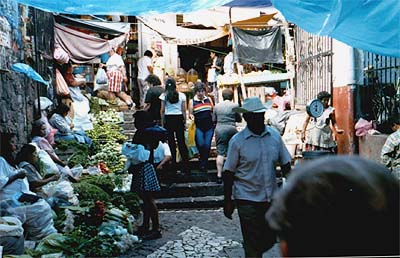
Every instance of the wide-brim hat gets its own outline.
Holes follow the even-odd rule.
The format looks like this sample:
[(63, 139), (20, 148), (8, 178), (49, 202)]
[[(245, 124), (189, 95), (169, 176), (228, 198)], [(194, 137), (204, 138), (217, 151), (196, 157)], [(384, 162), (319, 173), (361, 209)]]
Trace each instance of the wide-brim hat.
[(261, 113), (266, 111), (267, 109), (258, 97), (249, 97), (251, 98), (246, 98), (243, 102), (243, 103), (242, 107), (238, 107), (231, 109), (235, 112), (240, 113), (246, 113), (250, 112), (255, 113)]

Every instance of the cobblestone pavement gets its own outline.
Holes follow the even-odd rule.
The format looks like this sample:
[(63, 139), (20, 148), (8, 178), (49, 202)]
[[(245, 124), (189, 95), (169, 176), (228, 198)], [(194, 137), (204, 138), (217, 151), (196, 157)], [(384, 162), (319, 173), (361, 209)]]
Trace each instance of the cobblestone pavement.
[[(150, 258), (163, 257), (244, 257), (244, 252), (241, 246), (242, 239), (239, 220), (236, 210), (233, 216), (233, 221), (224, 217), (222, 209), (207, 210), (172, 210), (160, 211), (160, 222), (163, 237), (159, 239), (141, 242), (135, 249), (130, 251), (127, 255), (121, 256), (122, 258), (133, 257), (146, 257)], [(265, 253), (263, 257), (280, 257), (279, 247), (277, 243), (272, 249)]]

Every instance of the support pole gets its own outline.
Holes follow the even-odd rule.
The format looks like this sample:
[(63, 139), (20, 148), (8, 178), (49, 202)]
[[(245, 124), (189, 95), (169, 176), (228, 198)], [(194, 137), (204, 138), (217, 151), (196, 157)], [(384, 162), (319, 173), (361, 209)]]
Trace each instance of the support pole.
[[(240, 65), (239, 60), (237, 60), (236, 65), (238, 73), (239, 80), (240, 82), (241, 91), (243, 99), (247, 98), (247, 94), (245, 86), (243, 81), (242, 72), (240, 68)], [(231, 13), (232, 7), (230, 7), (229, 10), (230, 27), (230, 31), (232, 42), (232, 53), (235, 53), (235, 47), (234, 49), (235, 43), (232, 27)], [(241, 103), (241, 101), (239, 101), (237, 102)]]

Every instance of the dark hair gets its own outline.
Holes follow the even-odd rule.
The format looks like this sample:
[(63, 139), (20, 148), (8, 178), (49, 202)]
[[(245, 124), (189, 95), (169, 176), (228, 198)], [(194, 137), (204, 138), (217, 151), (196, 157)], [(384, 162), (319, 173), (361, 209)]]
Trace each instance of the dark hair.
[(11, 144), (10, 143), (13, 138), (17, 136), (16, 135), (15, 133), (1, 133), (0, 131), (0, 156), (1, 156), (11, 165), (15, 165), (15, 162), (11, 148)]
[(317, 98), (319, 100), (325, 99), (326, 98), (330, 98), (331, 96), (331, 94), (326, 91), (322, 91), (318, 93)]
[(134, 119), (134, 123), (135, 127), (139, 130), (148, 127), (153, 126), (154, 124), (152, 117), (148, 111), (139, 110), (133, 115)]
[(195, 82), (193, 92), (194, 90), (194, 94), (195, 94), (200, 91), (202, 90), (206, 90), (206, 87), (204, 83), (202, 82)]
[(389, 119), (390, 123), (400, 125), (400, 114), (396, 113), (398, 114), (393, 114)]
[(35, 120), (32, 124), (31, 137), (33, 138), (35, 136), (41, 136), (41, 128), (44, 123), (44, 121), (40, 119)]
[(147, 50), (144, 52), (144, 56), (146, 56), (152, 58), (153, 57), (153, 53), (149, 50)]
[(222, 92), (223, 101), (224, 100), (232, 100), (233, 98), (233, 91), (230, 89), (224, 89)]
[(135, 126), (137, 130), (132, 140), (133, 143), (140, 144), (147, 146), (154, 149), (158, 147), (159, 141), (165, 142), (167, 135), (167, 131), (163, 128), (155, 125), (149, 112), (140, 110), (136, 112), (134, 116), (135, 120)]
[(161, 85), (161, 81), (160, 81), (159, 77), (153, 74), (149, 74), (146, 78), (145, 81), (153, 85), (154, 86), (156, 86)]
[(32, 154), (36, 151), (36, 147), (31, 144), (24, 144), (24, 145), (18, 153), (16, 159), (16, 163), (18, 164), (23, 161), (24, 161), (28, 162), (32, 156)]
[(287, 242), (288, 256), (309, 257), (342, 256), (399, 255), (400, 200), (400, 185), (397, 179), (383, 166), (372, 161), (353, 156), (333, 156), (308, 162), (294, 170), (287, 180), (287, 184), (275, 196), (271, 207), (267, 213), (266, 218), (271, 228), (277, 231), (281, 238)]
[(165, 83), (166, 85), (165, 89), (166, 95), (166, 100), (172, 104), (177, 103), (179, 100), (179, 94), (176, 89), (176, 84), (174, 79), (170, 78), (168, 78)]
[(69, 112), (70, 111), (70, 107), (65, 104), (61, 102), (60, 102), (57, 107), (56, 106), (55, 113), (56, 113), (63, 116), (64, 114)]

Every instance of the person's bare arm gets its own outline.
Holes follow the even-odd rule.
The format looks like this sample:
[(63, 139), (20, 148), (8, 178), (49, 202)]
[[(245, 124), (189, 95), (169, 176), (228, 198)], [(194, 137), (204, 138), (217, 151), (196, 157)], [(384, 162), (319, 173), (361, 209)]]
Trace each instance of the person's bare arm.
[(234, 203), (232, 199), (232, 190), (234, 179), (234, 173), (230, 171), (226, 170), (225, 170), (223, 174), (224, 188), (224, 214), (226, 218), (232, 219), (232, 215), (234, 210)]
[(307, 127), (309, 123), (311, 117), (307, 114), (307, 116), (303, 124), (303, 126), (301, 134), (301, 138), (302, 142), (304, 142), (306, 137), (306, 133)]
[(46, 151), (54, 162), (57, 164), (62, 165), (60, 166), (64, 167), (67, 165), (60, 159), (59, 158), (59, 157), (53, 153), (54, 152), (48, 151), (46, 149)]
[(189, 112), (189, 118), (190, 120), (194, 120), (193, 111), (193, 101), (191, 98), (189, 102), (189, 108), (188, 106)]
[(143, 109), (144, 111), (148, 111), (150, 109), (151, 105), (151, 103), (145, 103), (145, 105)]
[(186, 108), (187, 110), (186, 105), (186, 101), (182, 101), (182, 107), (183, 121), (184, 125), (186, 125), (186, 119), (187, 121), (186, 112)]
[(165, 105), (164, 101), (161, 101), (160, 115), (161, 119), (161, 124), (163, 127), (165, 122), (164, 117), (165, 109)]
[(335, 112), (333, 111), (330, 115), (330, 121), (331, 119), (330, 127), (332, 131), (332, 135), (334, 138), (334, 140), (337, 140), (337, 135), (340, 134), (341, 134), (345, 131), (343, 130), (338, 128), (337, 125), (336, 121)]
[(147, 66), (147, 68), (151, 75), (152, 73), (153, 75), (153, 70), (154, 70), (153, 66)]
[(171, 160), (172, 158), (169, 154), (168, 156), (164, 156), (164, 158), (159, 164), (156, 169), (157, 169), (159, 170), (163, 168), (164, 164), (165, 164)]

